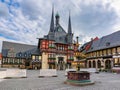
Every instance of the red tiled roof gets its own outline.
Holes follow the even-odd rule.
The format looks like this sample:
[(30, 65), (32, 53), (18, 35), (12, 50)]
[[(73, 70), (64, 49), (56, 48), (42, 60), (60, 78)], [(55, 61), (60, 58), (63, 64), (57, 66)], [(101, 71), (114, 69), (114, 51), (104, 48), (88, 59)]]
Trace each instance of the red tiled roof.
[(96, 41), (100, 39), (97, 37), (95, 38), (86, 45), (85, 49), (87, 52), (90, 48), (93, 41)]

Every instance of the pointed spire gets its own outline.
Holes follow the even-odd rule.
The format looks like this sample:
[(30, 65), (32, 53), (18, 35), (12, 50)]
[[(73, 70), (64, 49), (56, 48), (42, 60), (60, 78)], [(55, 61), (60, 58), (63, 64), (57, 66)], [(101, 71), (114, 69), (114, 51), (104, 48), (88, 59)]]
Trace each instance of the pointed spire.
[(52, 7), (52, 14), (51, 18), (50, 31), (48, 32), (54, 32), (54, 4)]
[(70, 11), (69, 12), (69, 16), (68, 27), (68, 34), (72, 34), (71, 22)]
[(71, 22), (70, 11), (69, 12), (69, 16), (68, 27), (68, 32), (67, 37), (67, 41), (70, 45), (73, 41), (73, 35), (72, 31)]

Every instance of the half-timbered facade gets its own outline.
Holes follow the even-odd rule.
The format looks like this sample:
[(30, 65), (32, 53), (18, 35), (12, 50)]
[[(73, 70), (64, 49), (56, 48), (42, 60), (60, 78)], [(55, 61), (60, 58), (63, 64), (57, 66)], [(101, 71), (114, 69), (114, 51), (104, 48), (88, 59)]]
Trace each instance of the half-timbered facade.
[(39, 56), (40, 58), (40, 53), (41, 52), (37, 51), (37, 46), (24, 44), (16, 43), (5, 41), (3, 41), (2, 48), (2, 60), (1, 64), (2, 63), (1, 67), (9, 68), (13, 67), (14, 68), (35, 68), (34, 63), (34, 62), (38, 61), (40, 62), (39, 58), (33, 58)]
[(86, 63), (88, 68), (93, 68), (106, 69), (110, 69), (114, 67), (120, 67), (120, 31), (116, 31), (118, 32), (115, 32), (109, 35), (103, 37), (94, 41), (95, 40), (92, 40), (81, 47), (81, 52), (85, 53), (86, 55), (86, 61), (87, 61)]

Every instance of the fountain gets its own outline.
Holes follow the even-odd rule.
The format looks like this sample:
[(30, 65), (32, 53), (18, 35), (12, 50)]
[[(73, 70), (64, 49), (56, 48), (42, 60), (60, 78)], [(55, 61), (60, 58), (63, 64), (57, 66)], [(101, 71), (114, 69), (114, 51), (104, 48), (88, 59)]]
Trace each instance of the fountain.
[(68, 84), (78, 86), (91, 85), (95, 83), (91, 81), (90, 78), (90, 73), (86, 71), (80, 71), (80, 65), (78, 60), (77, 69), (76, 71), (69, 71), (67, 75), (67, 80), (63, 83)]

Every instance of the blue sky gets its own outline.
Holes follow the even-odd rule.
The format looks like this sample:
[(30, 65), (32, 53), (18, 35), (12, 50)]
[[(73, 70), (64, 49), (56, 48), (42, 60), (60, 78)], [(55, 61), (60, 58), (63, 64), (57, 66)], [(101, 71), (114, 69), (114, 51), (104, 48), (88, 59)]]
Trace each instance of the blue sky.
[(120, 30), (120, 0), (0, 0), (0, 52), (2, 45), (2, 41), (8, 41), (24, 43), (29, 44), (37, 45), (37, 38), (43, 37), (43, 35), (47, 34), (49, 30), (51, 15), (52, 4), (54, 3), (54, 10), (55, 14), (58, 12), (60, 16), (60, 23), (67, 32), (68, 24), (69, 9), (71, 13), (72, 28), (74, 35), (74, 37), (79, 36), (79, 42), (82, 44), (97, 36), (100, 38), (101, 37), (112, 33), (116, 31)]

